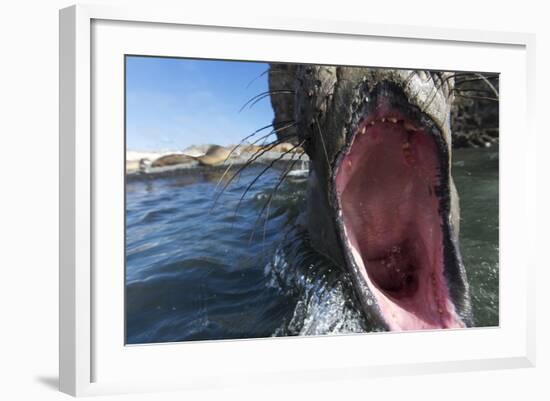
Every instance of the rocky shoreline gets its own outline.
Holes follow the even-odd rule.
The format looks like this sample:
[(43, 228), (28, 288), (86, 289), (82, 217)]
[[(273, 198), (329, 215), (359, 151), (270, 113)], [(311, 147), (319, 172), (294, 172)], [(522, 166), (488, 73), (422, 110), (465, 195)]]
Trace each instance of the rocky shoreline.
[[(481, 79), (465, 79), (459, 80), (455, 85), (458, 91), (453, 102), (453, 106), (451, 109), (451, 125), (453, 133), (453, 147), (457, 148), (474, 147), (472, 148), (489, 147), (499, 144), (499, 102), (480, 96), (476, 96), (476, 94), (485, 94), (487, 90), (487, 83)], [(491, 79), (496, 90), (498, 88), (498, 79)]]
[[(228, 167), (237, 168), (246, 164), (251, 161), (256, 164), (276, 165), (287, 165), (300, 158), (301, 162), (296, 163), (296, 169), (302, 168), (310, 162), (307, 156), (301, 149), (295, 148), (281, 147), (263, 151), (259, 147), (251, 148), (245, 144), (241, 149), (233, 147), (223, 147), (215, 145), (199, 145), (181, 151), (165, 152), (143, 152), (129, 151), (126, 156), (126, 177), (130, 180), (174, 176), (199, 171), (203, 173), (207, 172), (214, 173), (227, 171)], [(217, 157), (212, 157), (212, 148), (216, 151)]]

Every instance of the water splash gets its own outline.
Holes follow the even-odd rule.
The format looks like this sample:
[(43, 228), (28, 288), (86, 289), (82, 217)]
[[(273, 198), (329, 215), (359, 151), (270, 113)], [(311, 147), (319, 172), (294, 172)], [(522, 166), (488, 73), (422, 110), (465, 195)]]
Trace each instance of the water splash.
[(283, 243), (277, 248), (271, 260), (266, 265), (264, 270), (268, 286), (277, 290), (295, 301), (293, 312), (273, 334), (275, 336), (339, 334), (354, 333), (359, 333), (367, 331), (367, 325), (359, 311), (352, 292), (350, 280), (341, 270), (312, 250), (309, 246), (306, 234), (297, 227), (293, 227), (287, 234)]

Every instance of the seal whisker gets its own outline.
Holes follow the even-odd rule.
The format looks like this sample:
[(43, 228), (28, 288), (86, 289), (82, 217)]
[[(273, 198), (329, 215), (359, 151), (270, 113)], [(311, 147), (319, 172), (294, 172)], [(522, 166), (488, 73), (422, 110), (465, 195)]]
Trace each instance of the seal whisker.
[(435, 99), (437, 95), (438, 91), (442, 89), (444, 85), (448, 85), (448, 93), (447, 98), (452, 95), (455, 89), (454, 87), (450, 87), (450, 82), (453, 78), (456, 84), (458, 81), (454, 78), (458, 77), (463, 77), (474, 76), (478, 73), (456, 73), (447, 75), (444, 79), (440, 76), (440, 73), (430, 73), (431, 77), (437, 76), (439, 79), (439, 84), (436, 83), (434, 78), (434, 88), (430, 92), (427, 101), (423, 105), (421, 110), (426, 111), (427, 109)]
[(264, 76), (269, 72), (269, 68), (268, 68), (260, 74), (251, 80), (246, 86), (247, 89), (248, 87), (249, 89), (250, 85), (263, 76)]
[[(271, 192), (266, 202), (263, 206), (259, 213), (252, 229), (251, 235), (249, 240), (249, 244), (252, 242), (257, 226), (263, 214), (266, 210), (268, 206), (271, 202), (278, 189), (282, 183), (287, 177), (290, 171), (293, 169), (297, 162), (301, 160), (304, 155), (304, 152), (296, 159), (291, 163), (289, 165), (285, 171), (284, 171), (279, 180)], [(305, 141), (301, 143), (302, 146)]]
[(489, 79), (481, 74), (477, 73), (476, 75), (488, 86), (495, 96), (497, 98), (499, 98), (499, 92), (495, 87), (489, 80)]
[(488, 95), (492, 96), (494, 93), (493, 91), (486, 89), (480, 89), (460, 88), (454, 88), (453, 91), (459, 93), (475, 93), (483, 95)]
[(423, 82), (427, 83), (430, 79), (432, 80), (434, 84), (427, 98), (429, 101), (427, 100), (422, 106), (422, 110), (425, 111), (431, 104), (435, 98), (439, 90), (443, 88), (443, 85), (449, 80), (447, 79), (444, 80), (440, 79), (440, 81), (439, 85), (436, 81), (435, 76), (439, 76), (437, 72), (432, 72), (428, 71), (426, 74), (428, 78)]
[(291, 90), (280, 90), (275, 93), (271, 92), (270, 94), (267, 94), (258, 98), (252, 102), (249, 106), (249, 108), (251, 108), (260, 101), (268, 97), (271, 97), (272, 94), (294, 94), (295, 92)]
[(416, 70), (412, 70), (414, 71), (411, 71), (405, 80), (403, 84), (404, 86), (408, 86), (412, 79), (416, 73)]
[[(488, 90), (478, 89), (457, 88), (456, 86), (450, 89), (448, 96), (454, 95), (458, 97), (467, 98), (478, 100), (498, 101), (499, 96), (499, 92), (493, 84), (488, 80), (494, 79), (498, 79), (498, 74), (467, 73), (455, 73), (451, 77), (457, 76), (460, 78), (455, 80), (455, 85), (460, 85), (464, 83), (470, 82), (483, 81), (488, 86)], [(474, 92), (480, 95), (469, 95), (468, 92)], [(481, 96), (487, 94), (491, 96)]]
[(332, 167), (330, 163), (327, 151), (326, 146), (320, 126), (317, 118), (315, 118), (315, 120), (318, 130), (319, 134), (322, 144), (324, 152), (325, 157), (329, 171), (330, 175), (332, 175)]
[[(273, 127), (273, 123), (268, 125), (267, 125), (255, 131), (251, 134), (242, 139), (237, 145), (233, 147), (224, 161), (224, 164), (238, 148), (243, 145), (246, 140), (252, 137), (258, 133), (259, 132), (270, 127)], [(267, 134), (252, 142), (252, 144), (255, 144), (261, 140), (266, 138), (273, 134), (282, 130), (286, 128), (281, 128), (279, 129), (275, 129), (271, 131)], [(216, 191), (219, 184), (219, 183), (224, 177), (225, 173), (224, 173), (218, 182), (218, 184), (215, 189)], [(227, 172), (233, 163), (232, 162), (226, 171)]]
[(234, 147), (231, 151), (226, 159), (227, 162), (227, 160), (237, 148), (241, 145), (248, 139), (254, 136), (258, 133), (268, 128), (273, 127), (273, 123), (271, 123), (256, 130), (249, 135), (242, 139), (239, 143), (239, 144)]
[[(459, 86), (465, 83), (472, 82), (476, 82), (483, 81), (486, 85), (487, 83), (488, 88), (485, 92), (495, 96), (499, 98), (499, 92), (497, 88), (488, 80), (492, 79), (492, 77), (488, 77), (490, 78), (476, 78), (460, 80), (455, 81), (455, 85)], [(464, 89), (457, 88), (458, 90), (469, 91), (473, 90), (475, 89)], [(475, 90), (480, 91), (482, 91), (480, 89), (476, 89)]]
[(260, 177), (262, 177), (269, 169), (273, 167), (275, 163), (281, 160), (289, 153), (293, 152), (297, 148), (301, 146), (301, 144), (297, 144), (288, 150), (284, 152), (277, 158), (271, 161), (254, 179), (250, 182), (241, 196), (237, 205), (235, 209), (234, 216), (238, 211), (239, 207), (249, 190), (250, 190)]
[(464, 98), (466, 98), (478, 100), (496, 101), (500, 101), (499, 100), (498, 98), (482, 96), (466, 95), (458, 93), (456, 93), (456, 96)]
[(219, 199), (228, 187), (233, 181), (238, 176), (248, 167), (255, 161), (264, 154), (272, 149), (279, 144), (284, 140), (282, 138), (274, 141), (254, 153), (229, 179), (222, 189), (216, 194), (211, 210), (215, 207)]
[(272, 91), (266, 91), (259, 94), (255, 96), (250, 99), (240, 108), (239, 112), (241, 112), (249, 105), (251, 107), (259, 101), (263, 99), (272, 95), (283, 94), (292, 94), (296, 92), (292, 90), (274, 90)]
[[(258, 215), (256, 220), (252, 229), (251, 236), (249, 239), (249, 247), (253, 238), (258, 223), (265, 209), (265, 214), (263, 230), (262, 241), (262, 251), (265, 255), (266, 248), (265, 247), (266, 234), (267, 228), (267, 223), (269, 218), (271, 202), (272, 196), (270, 191), (270, 196), (266, 202), (262, 207), (262, 209)], [(285, 172), (291, 167), (290, 162)], [(294, 161), (294, 153), (290, 159)]]
[[(258, 129), (251, 134), (242, 139), (237, 145), (233, 147), (224, 161), (225, 162), (229, 159), (234, 152), (248, 139), (256, 135), (257, 133), (262, 131), (270, 127), (273, 127), (273, 123), (268, 125), (267, 125)], [(270, 133), (263, 137), (259, 139), (265, 138), (265, 137), (270, 135), (274, 133), (273, 129)]]
[(438, 90), (445, 84), (449, 82), (451, 79), (455, 79), (455, 83), (459, 84), (465, 82), (476, 81), (486, 79), (494, 79), (499, 77), (495, 74), (483, 74), (476, 72), (459, 72), (447, 75), (442, 81), (439, 87), (437, 87)]
[(498, 79), (498, 75), (492, 74), (485, 75), (481, 74), (480, 73), (477, 77), (471, 78), (464, 78), (456, 79), (455, 82), (461, 84), (459, 83), (470, 82), (481, 81)]
[(282, 74), (280, 73), (285, 74), (287, 73), (287, 71), (271, 70), (270, 72), (270, 68), (268, 68), (260, 74), (251, 80), (246, 86), (246, 88), (249, 88), (251, 85), (253, 83), (260, 78), (268, 73), (275, 74), (275, 73)]
[[(304, 154), (303, 153), (297, 158), (299, 159), (294, 160), (296, 154), (294, 153), (291, 158), (289, 165), (285, 171), (284, 171), (279, 180), (276, 187), (275, 186), (274, 195), (277, 191), (277, 189), (280, 185), (286, 178), (295, 165), (297, 161), (301, 160)], [(265, 243), (266, 234), (267, 228), (267, 222), (269, 217), (269, 213), (272, 197), (270, 197), (267, 202), (266, 215), (264, 221), (263, 240), (264, 245)], [(300, 145), (301, 147), (305, 141)]]
[[(292, 122), (293, 123), (279, 128), (278, 129), (274, 129), (267, 134), (259, 138), (250, 144), (254, 145), (264, 138), (264, 142), (271, 135), (279, 133), (296, 125), (296, 123)], [(231, 162), (226, 169), (218, 181), (214, 191), (217, 191), (218, 187), (234, 164), (234, 162)], [(244, 141), (252, 136), (256, 133), (262, 129), (255, 131), (255, 133), (250, 135), (245, 138), (236, 146), (232, 150), (224, 162), (225, 163), (236, 149), (242, 145)], [(255, 156), (255, 155), (262, 150), (260, 149), (253, 153), (251, 157)], [(287, 139), (283, 137), (278, 139), (278, 141), (282, 141), (282, 139)], [(265, 127), (274, 126), (271, 124)]]
[[(259, 132), (263, 130), (273, 126), (273, 124), (269, 124), (255, 131), (251, 134), (242, 139), (236, 146), (232, 148), (227, 157), (224, 161), (224, 163), (226, 163), (233, 153), (248, 139), (252, 137), (258, 133)], [(231, 162), (222, 175), (218, 181), (214, 190), (214, 192), (216, 192), (220, 184), (223, 180), (233, 164), (233, 162)], [(267, 135), (271, 135), (272, 131), (271, 132)]]
[[(436, 74), (439, 78), (440, 83), (438, 85), (433, 79), (434, 83), (434, 87), (435, 88), (431, 89), (426, 101), (422, 106), (422, 110), (426, 112), (427, 109), (432, 103), (437, 95), (438, 92), (442, 89), (445, 84), (449, 84), (449, 81), (454, 78), (456, 74), (452, 74), (448, 76), (444, 79), (440, 77), (438, 73), (434, 73), (435, 76)], [(452, 89), (449, 92), (449, 96), (451, 95)]]

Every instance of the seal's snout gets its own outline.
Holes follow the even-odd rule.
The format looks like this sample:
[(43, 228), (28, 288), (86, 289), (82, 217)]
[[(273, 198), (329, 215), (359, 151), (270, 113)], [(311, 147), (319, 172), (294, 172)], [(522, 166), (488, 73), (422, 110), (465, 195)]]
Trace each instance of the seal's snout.
[(305, 141), (305, 149), (310, 159), (307, 204), (308, 231), (312, 246), (347, 271), (353, 283), (355, 295), (368, 322), (392, 330), (408, 330), (463, 327), (472, 323), (468, 284), (458, 245), (459, 210), (457, 194), (450, 174), (451, 136), (450, 117), (453, 83), (448, 74), (439, 72), (338, 66), (308, 66), (296, 68), (294, 112), (300, 138)]

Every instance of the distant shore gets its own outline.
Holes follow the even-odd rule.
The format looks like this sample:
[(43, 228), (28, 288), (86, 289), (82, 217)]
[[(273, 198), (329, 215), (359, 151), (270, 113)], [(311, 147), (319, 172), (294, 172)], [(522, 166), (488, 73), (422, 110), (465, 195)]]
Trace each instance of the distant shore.
[[(274, 147), (264, 147), (249, 145), (238, 146), (234, 145), (223, 147), (215, 145), (206, 144), (204, 145), (193, 145), (183, 150), (163, 151), (152, 151), (130, 150), (126, 151), (126, 172), (127, 176), (136, 178), (149, 176), (166, 175), (173, 175), (181, 172), (193, 170), (199, 167), (216, 170), (220, 167), (225, 168), (230, 165), (235, 166), (243, 165), (249, 162), (258, 163), (293, 163), (293, 169), (304, 169), (308, 164), (309, 159), (302, 149), (289, 144), (281, 144)], [(211, 162), (212, 157), (206, 155), (214, 150), (221, 153), (215, 163)], [(210, 160), (207, 164), (206, 159)]]

